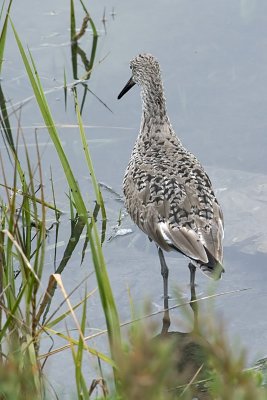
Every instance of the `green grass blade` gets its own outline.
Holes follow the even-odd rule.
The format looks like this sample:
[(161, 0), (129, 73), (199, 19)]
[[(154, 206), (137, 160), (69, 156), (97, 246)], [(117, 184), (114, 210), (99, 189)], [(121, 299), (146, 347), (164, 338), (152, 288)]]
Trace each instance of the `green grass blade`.
[(70, 33), (71, 49), (72, 69), (73, 73), (73, 77), (75, 80), (78, 79), (78, 71), (77, 52), (77, 47), (78, 47), (77, 43), (74, 39), (74, 38), (76, 34), (76, 27), (75, 14), (74, 1), (72, 0), (70, 2)]
[(80, 2), (83, 8), (89, 19), (89, 23), (90, 23), (93, 34), (93, 41), (91, 50), (90, 61), (85, 78), (86, 79), (90, 79), (91, 74), (93, 67), (95, 59), (96, 52), (98, 40), (98, 35), (96, 27), (91, 17), (82, 0), (80, 0)]
[(63, 87), (64, 91), (64, 96), (65, 112), (67, 109), (67, 81), (65, 67), (64, 70), (64, 83)]
[(56, 128), (47, 102), (40, 82), (38, 73), (33, 62), (33, 60), (31, 57), (32, 64), (31, 66), (29, 62), (21, 42), (18, 35), (12, 22), (11, 23), (12, 27), (19, 50), (31, 84), (41, 113), (42, 115), (51, 139), (53, 141), (55, 148), (57, 152), (67, 179), (76, 207), (79, 214), (86, 222), (88, 217), (86, 208), (78, 185), (75, 179), (69, 163), (64, 151)]
[(86, 320), (87, 300), (87, 296), (85, 293), (83, 304), (82, 319), (80, 327), (81, 333), (79, 337), (77, 353), (76, 354), (76, 360), (75, 364), (76, 370), (76, 377), (77, 389), (79, 386), (79, 392), (82, 393), (82, 398), (90, 400), (89, 399), (88, 389), (82, 372), (82, 367), (83, 353), (85, 341), (84, 339), (84, 335), (86, 324)]
[(76, 93), (74, 92), (73, 91), (74, 95), (75, 105), (75, 109), (77, 117), (77, 120), (80, 132), (81, 139), (85, 156), (88, 167), (90, 174), (94, 190), (98, 204), (100, 205), (100, 198), (99, 191), (100, 191), (99, 187), (94, 170), (92, 160), (89, 151), (85, 133), (82, 120), (78, 103)]
[(70, 2), (70, 17), (71, 27), (70, 31), (71, 37), (71, 41), (72, 41), (76, 33), (76, 27), (75, 14), (74, 1), (72, 0)]
[[(111, 349), (121, 345), (120, 332), (119, 320), (115, 302), (109, 281), (104, 258), (94, 218), (92, 216), (92, 230), (93, 236), (90, 241), (92, 255), (96, 273), (100, 295), (105, 316), (108, 330)], [(91, 177), (97, 201), (102, 208), (102, 216), (106, 217), (104, 205), (99, 186), (95, 174), (88, 146), (80, 112), (76, 94), (74, 92), (75, 108), (84, 152), (88, 167)]]
[(79, 106), (76, 93), (77, 92), (73, 91), (74, 95), (75, 107), (76, 114), (77, 116), (77, 120), (80, 132), (81, 139), (84, 152), (88, 168), (91, 178), (96, 198), (97, 202), (99, 205), (101, 209), (102, 217), (103, 220), (106, 220), (106, 213), (104, 203), (98, 182), (95, 173), (87, 141), (85, 133), (81, 115)]
[[(13, 139), (12, 132), (6, 107), (6, 102), (2, 87), (0, 83), (0, 107), (2, 116), (0, 116), (0, 122), (5, 135), (6, 140), (8, 144), (11, 148), (13, 152), (14, 154), (15, 152), (15, 147)], [(1, 72), (1, 65), (0, 67), (0, 74)]]
[(8, 19), (9, 13), (11, 6), (13, 0), (10, 0), (7, 11), (3, 27), (1, 32), (0, 41), (0, 73), (1, 73), (3, 61), (5, 45), (7, 32), (8, 23)]
[(23, 295), (26, 287), (26, 282), (23, 287), (22, 287), (18, 296), (17, 296), (15, 301), (10, 311), (6, 316), (7, 318), (5, 323), (0, 331), (0, 342), (2, 342), (2, 341), (5, 336), (7, 330), (10, 329), (11, 323), (11, 322), (16, 314), (16, 312), (22, 300)]
[(5, 1), (3, 1), (0, 13), (0, 20), (1, 20), (4, 8), (5, 4)]
[[(97, 228), (93, 218), (92, 219), (92, 232), (94, 241), (90, 241), (92, 255), (98, 284), (99, 291), (104, 312), (107, 326), (109, 339), (110, 343), (111, 352), (115, 351), (121, 346), (121, 342), (120, 325), (116, 305), (108, 277), (106, 266), (102, 249), (98, 234)], [(116, 359), (114, 352), (112, 356)]]

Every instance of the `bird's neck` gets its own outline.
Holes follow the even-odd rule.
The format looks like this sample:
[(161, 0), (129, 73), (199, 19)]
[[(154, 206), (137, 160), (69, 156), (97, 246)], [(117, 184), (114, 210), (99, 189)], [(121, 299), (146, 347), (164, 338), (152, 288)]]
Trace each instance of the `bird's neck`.
[(180, 141), (177, 137), (172, 127), (169, 119), (167, 113), (163, 87), (161, 80), (155, 80), (148, 85), (142, 88), (141, 94), (142, 100), (142, 114), (140, 131), (138, 140), (136, 141), (142, 140), (141, 141), (148, 140), (151, 144), (151, 140), (157, 140), (164, 138), (170, 140), (174, 140), (177, 145), (182, 145)]
[(170, 123), (169, 119), (167, 115), (166, 105), (162, 83), (160, 82), (151, 84), (149, 87), (142, 88), (141, 94), (142, 100), (142, 114), (140, 131), (140, 135), (143, 140), (145, 136), (149, 140), (164, 136), (174, 136), (175, 134)]
[(150, 82), (149, 86), (143, 87), (141, 92), (142, 102), (142, 110), (143, 118), (147, 120), (154, 121), (159, 121), (159, 123), (164, 122), (168, 119), (167, 114), (166, 107), (166, 103), (164, 95), (163, 86), (159, 80), (154, 82)]

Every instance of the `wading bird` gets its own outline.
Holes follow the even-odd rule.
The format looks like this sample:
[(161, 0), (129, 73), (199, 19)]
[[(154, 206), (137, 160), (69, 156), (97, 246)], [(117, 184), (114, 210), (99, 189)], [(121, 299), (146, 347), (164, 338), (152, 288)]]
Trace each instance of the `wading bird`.
[(127, 210), (134, 222), (157, 246), (160, 260), (164, 291), (164, 308), (168, 309), (168, 268), (165, 261), (163, 251), (178, 251), (189, 258), (190, 280), (191, 287), (194, 286), (196, 267), (200, 268), (203, 273), (215, 279), (219, 279), (224, 270), (222, 264), (223, 251), (222, 247), (223, 231), (223, 218), (222, 211), (213, 191), (210, 179), (200, 163), (192, 153), (185, 149), (173, 129), (167, 116), (165, 100), (159, 64), (151, 54), (139, 54), (130, 63), (132, 76), (119, 95), (118, 100), (136, 84), (141, 87), (142, 113), (140, 132), (135, 143), (123, 181), (123, 189)]

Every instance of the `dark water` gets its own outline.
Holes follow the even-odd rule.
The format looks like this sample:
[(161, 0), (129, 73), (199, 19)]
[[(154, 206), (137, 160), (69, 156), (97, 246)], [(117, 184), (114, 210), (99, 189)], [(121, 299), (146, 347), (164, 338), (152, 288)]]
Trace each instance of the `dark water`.
[[(83, 112), (83, 118), (97, 178), (121, 195), (121, 181), (139, 128), (141, 107), (137, 86), (119, 102), (116, 97), (130, 76), (128, 61), (138, 53), (145, 51), (153, 53), (161, 63), (169, 115), (175, 130), (184, 143), (204, 164), (214, 184), (225, 214), (225, 263), (226, 273), (216, 289), (217, 293), (246, 288), (251, 290), (217, 298), (215, 308), (216, 312), (225, 319), (230, 338), (236, 343), (237, 337), (248, 349), (248, 359), (250, 363), (266, 355), (267, 335), (265, 311), (267, 296), (266, 283), (267, 239), (266, 226), (267, 204), (267, 165), (266, 160), (267, 132), (267, 53), (266, 48), (267, 4), (264, 0), (216, 1), (211, 0), (149, 1), (124, 2), (116, 0), (112, 4), (102, 1), (92, 2), (88, 7), (100, 35), (89, 88), (114, 112), (110, 112), (92, 95), (88, 93)], [(77, 128), (72, 127), (76, 121), (71, 93), (68, 93), (68, 104), (65, 112), (63, 84), (65, 68), (68, 83), (73, 82), (69, 35), (69, 5), (65, 2), (39, 2), (24, 0), (13, 4), (11, 16), (24, 45), (28, 45), (35, 60), (55, 120), (60, 126), (59, 131), (66, 152), (86, 198), (92, 204), (91, 188)], [(103, 245), (110, 278), (122, 322), (130, 317), (128, 286), (137, 309), (141, 310), (145, 300), (151, 300), (153, 312), (162, 306), (162, 285), (156, 250), (126, 216), (121, 228), (133, 230), (130, 234), (117, 237)], [(14, 109), (33, 95), (12, 33), (9, 29), (2, 79), (2, 88)], [(65, 179), (46, 129), (38, 129), (37, 133), (42, 156), (46, 198), (52, 200), (49, 169), (51, 165), (56, 189), (57, 206), (68, 212), (67, 189)], [(46, 368), (53, 384), (63, 394), (72, 393), (74, 375), (70, 352), (66, 351), (49, 359)], [(80, 267), (82, 240), (62, 276), (66, 290), (70, 291), (93, 269), (89, 251)], [(21, 125), (32, 159), (36, 156), (34, 141), (34, 127), (44, 124), (34, 101), (30, 100), (22, 106)], [(178, 287), (186, 301), (189, 297), (187, 260), (171, 253), (166, 259), (169, 266), (172, 294)], [(122, 206), (116, 194), (103, 188), (108, 217), (107, 237), (111, 236)], [(88, 331), (105, 327), (97, 294), (90, 299), (88, 306)], [(61, 222), (58, 257), (60, 261), (69, 236), (68, 215)], [(48, 240), (46, 275), (54, 272), (53, 254), (54, 237), (52, 232)], [(210, 282), (198, 273), (198, 296), (205, 295), (210, 291)], [(172, 317), (173, 329), (187, 330), (189, 325), (181, 321), (181, 313), (175, 310)], [(89, 58), (92, 42), (90, 30), (79, 42)], [(83, 12), (77, 1), (77, 28), (82, 24)], [(82, 288), (73, 295), (73, 304), (82, 298), (84, 292)], [(88, 280), (88, 289), (95, 288), (95, 279), (92, 275)], [(59, 292), (50, 307), (55, 308), (62, 298)], [(105, 350), (105, 341), (90, 343), (100, 349)], [(16, 133), (17, 121), (13, 114), (9, 119)], [(104, 9), (106, 16), (106, 33), (101, 21)], [(6, 149), (1, 140), (1, 154)], [(68, 327), (74, 327), (70, 319)], [(111, 15), (114, 6), (115, 15)]]

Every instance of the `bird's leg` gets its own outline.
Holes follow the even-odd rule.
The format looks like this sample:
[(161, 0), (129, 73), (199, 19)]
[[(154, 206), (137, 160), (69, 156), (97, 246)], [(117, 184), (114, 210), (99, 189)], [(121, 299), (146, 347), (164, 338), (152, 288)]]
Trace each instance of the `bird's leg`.
[(190, 271), (190, 282), (191, 296), (190, 305), (192, 310), (194, 314), (194, 330), (197, 331), (198, 331), (198, 305), (196, 300), (195, 281), (195, 277), (196, 267), (190, 262), (188, 266)]
[(195, 276), (196, 268), (193, 263), (190, 262), (188, 266), (190, 271), (190, 284), (191, 288), (194, 287), (195, 287)]
[(163, 322), (162, 333), (167, 333), (170, 325), (170, 321), (169, 312), (168, 307), (169, 309), (168, 298), (168, 280), (169, 270), (166, 263), (162, 249), (158, 246), (158, 252), (160, 260), (161, 268), (161, 274), (163, 278), (163, 285), (164, 305), (164, 313)]
[(163, 278), (163, 282), (164, 300), (164, 309), (167, 309), (168, 307), (168, 278), (169, 272), (164, 256), (163, 252), (161, 248), (158, 248), (158, 252), (160, 260), (161, 266), (161, 274)]

